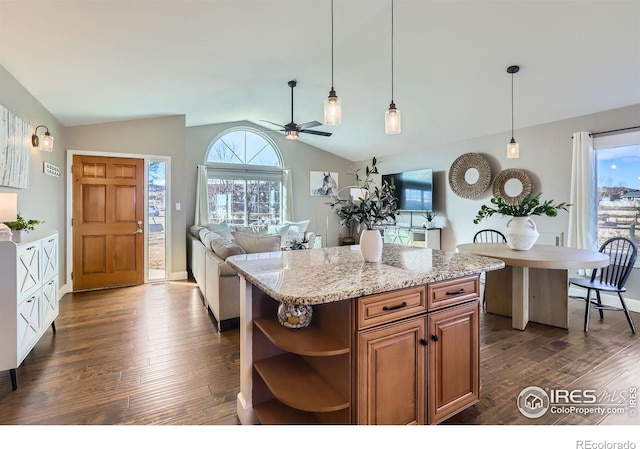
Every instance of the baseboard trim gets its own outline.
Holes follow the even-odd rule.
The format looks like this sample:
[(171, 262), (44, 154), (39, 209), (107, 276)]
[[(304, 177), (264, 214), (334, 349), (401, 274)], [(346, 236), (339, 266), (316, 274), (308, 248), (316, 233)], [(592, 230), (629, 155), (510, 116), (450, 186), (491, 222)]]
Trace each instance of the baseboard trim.
[(187, 271), (181, 271), (179, 272), (174, 272), (170, 273), (169, 278), (169, 280), (186, 280), (188, 279), (188, 275)]
[(67, 283), (66, 283), (60, 287), (58, 291), (58, 299), (59, 301), (63, 299), (63, 298), (66, 294), (71, 292), (71, 288), (69, 284)]

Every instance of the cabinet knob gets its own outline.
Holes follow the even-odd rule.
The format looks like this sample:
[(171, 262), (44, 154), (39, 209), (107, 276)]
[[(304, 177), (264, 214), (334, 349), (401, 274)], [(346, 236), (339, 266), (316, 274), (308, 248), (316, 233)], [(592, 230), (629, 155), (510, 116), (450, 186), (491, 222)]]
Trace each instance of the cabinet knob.
[(434, 342), (437, 342), (438, 340), (438, 336), (436, 335), (432, 335), (431, 338)]
[(424, 346), (427, 346), (428, 344), (428, 340), (423, 338), (424, 339), (420, 339), (420, 343)]

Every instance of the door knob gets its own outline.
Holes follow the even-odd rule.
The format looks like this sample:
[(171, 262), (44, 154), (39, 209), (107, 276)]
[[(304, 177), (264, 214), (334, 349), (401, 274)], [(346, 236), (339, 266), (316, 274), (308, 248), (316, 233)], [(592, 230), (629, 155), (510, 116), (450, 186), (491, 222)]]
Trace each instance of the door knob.
[(137, 228), (135, 232), (137, 234), (142, 234), (143, 232), (142, 225), (143, 227), (143, 221), (139, 220), (135, 223), (137, 223)]

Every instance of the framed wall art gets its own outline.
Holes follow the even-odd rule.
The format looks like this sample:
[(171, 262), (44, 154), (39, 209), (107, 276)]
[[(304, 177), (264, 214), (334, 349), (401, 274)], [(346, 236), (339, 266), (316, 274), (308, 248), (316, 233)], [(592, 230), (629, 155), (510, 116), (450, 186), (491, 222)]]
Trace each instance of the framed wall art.
[(310, 171), (310, 196), (326, 196), (338, 193), (338, 172), (320, 171)]
[(31, 126), (0, 104), (0, 185), (10, 187), (24, 189), (28, 188), (29, 174), (29, 168), (31, 144)]

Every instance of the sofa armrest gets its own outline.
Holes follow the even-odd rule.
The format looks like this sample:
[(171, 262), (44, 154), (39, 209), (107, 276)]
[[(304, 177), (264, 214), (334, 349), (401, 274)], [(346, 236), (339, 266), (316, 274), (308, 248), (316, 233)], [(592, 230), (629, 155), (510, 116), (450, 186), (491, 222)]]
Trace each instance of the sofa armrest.
[(308, 231), (304, 233), (304, 237), (308, 242), (308, 246), (309, 248), (313, 248), (316, 235), (314, 232)]

